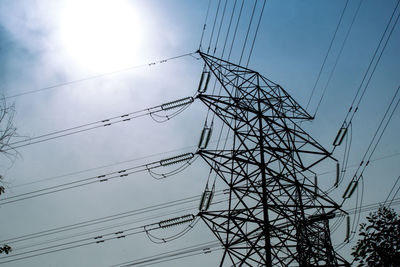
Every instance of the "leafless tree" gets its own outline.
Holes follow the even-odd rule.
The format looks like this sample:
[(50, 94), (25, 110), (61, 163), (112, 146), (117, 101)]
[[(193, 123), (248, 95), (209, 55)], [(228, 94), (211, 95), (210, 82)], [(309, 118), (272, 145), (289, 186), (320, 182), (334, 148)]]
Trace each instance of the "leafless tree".
[[(12, 141), (17, 135), (17, 130), (15, 126), (14, 121), (15, 108), (14, 104), (8, 104), (4, 96), (0, 100), (0, 154), (6, 156), (9, 160), (13, 161), (18, 152), (12, 147)], [(0, 254), (4, 252), (4, 253), (8, 254), (12, 250), (11, 247), (6, 244), (2, 244), (4, 245), (0, 245)], [(5, 189), (4, 185), (3, 176), (0, 175), (0, 195), (5, 194)]]

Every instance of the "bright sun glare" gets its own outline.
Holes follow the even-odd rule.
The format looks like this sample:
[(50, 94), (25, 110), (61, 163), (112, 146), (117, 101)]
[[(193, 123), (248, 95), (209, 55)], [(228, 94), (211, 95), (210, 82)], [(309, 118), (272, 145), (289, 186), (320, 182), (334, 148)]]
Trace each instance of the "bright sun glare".
[(103, 72), (115, 70), (130, 66), (137, 61), (135, 58), (138, 54), (143, 30), (140, 26), (140, 21), (138, 17), (138, 12), (125, 0), (87, 0), (83, 1), (68, 1), (61, 17), (61, 36), (62, 42), (69, 56), (81, 67), (93, 72)]

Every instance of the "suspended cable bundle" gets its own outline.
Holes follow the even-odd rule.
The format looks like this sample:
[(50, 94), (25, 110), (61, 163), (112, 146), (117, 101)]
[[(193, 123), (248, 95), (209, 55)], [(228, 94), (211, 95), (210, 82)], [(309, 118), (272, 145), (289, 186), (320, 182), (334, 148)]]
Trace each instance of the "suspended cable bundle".
[[(150, 241), (154, 242), (152, 243), (160, 244), (169, 242), (181, 237), (191, 230), (198, 221), (198, 218), (192, 214), (188, 214), (182, 216), (169, 219), (162, 221), (158, 223), (144, 226), (144, 229), (146, 234)], [(188, 223), (190, 224), (181, 231), (175, 234), (171, 235), (167, 237), (158, 237), (151, 233), (153, 231), (159, 229), (164, 229), (174, 227), (180, 225), (186, 224)]]
[[(136, 111), (90, 123), (85, 124), (49, 133), (19, 141), (10, 144), (11, 148), (4, 151), (13, 150), (22, 147), (43, 142), (54, 139), (99, 128), (104, 127), (110, 126), (114, 124), (130, 121), (130, 120), (150, 115), (155, 121), (160, 122), (164, 122), (174, 117), (179, 114), (189, 106), (194, 101), (195, 97), (187, 97), (169, 102), (156, 106)], [(179, 108), (178, 110), (169, 114), (159, 114), (174, 109), (176, 109)]]
[(190, 166), (197, 158), (193, 153), (186, 153), (181, 155), (161, 160), (160, 165), (164, 167), (177, 164), (180, 163), (185, 163), (173, 170), (169, 171), (165, 173), (158, 173), (152, 170), (153, 168), (149, 168), (148, 171), (151, 176), (155, 179), (158, 180), (166, 178), (177, 174), (181, 172)]
[[(339, 136), (344, 136), (347, 132), (342, 128), (347, 128), (351, 123), (355, 115), (358, 110), (362, 100), (368, 88), (370, 83), (389, 41), (390, 41), (393, 32), (398, 22), (400, 17), (400, 13), (398, 9), (400, 1), (398, 1), (392, 12), (390, 17), (382, 34), (378, 44), (370, 61), (367, 69), (364, 74), (356, 93), (353, 99), (350, 107), (341, 126), (335, 139), (336, 140)], [(334, 146), (333, 151), (341, 142), (336, 142), (338, 145)], [(341, 137), (338, 141), (344, 139)], [(396, 17), (396, 12), (398, 13)]]
[[(147, 171), (164, 166), (167, 166), (190, 160), (194, 158), (194, 153), (186, 153), (180, 155), (158, 161), (153, 162), (132, 167), (121, 170), (99, 175), (70, 182), (24, 193), (0, 199), (0, 205), (7, 204), (36, 197), (58, 192), (66, 190), (100, 182), (106, 182), (110, 180), (122, 178), (136, 173)], [(183, 169), (179, 169), (180, 172)]]

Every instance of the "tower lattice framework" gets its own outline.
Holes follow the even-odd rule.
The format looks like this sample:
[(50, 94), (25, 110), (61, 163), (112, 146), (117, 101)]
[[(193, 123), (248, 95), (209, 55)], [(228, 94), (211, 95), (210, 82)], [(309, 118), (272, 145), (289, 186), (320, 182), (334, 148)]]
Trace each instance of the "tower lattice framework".
[(254, 71), (209, 55), (199, 52), (205, 63), (205, 68), (215, 76), (222, 89), (218, 95), (201, 93), (197, 96), (233, 133), (232, 146), (226, 149), (202, 149), (198, 152), (229, 188), (229, 201), (225, 209), (201, 211), (199, 215), (219, 240), (224, 248), (220, 266), (347, 266), (346, 262), (334, 252), (331, 241), (328, 221), (340, 206), (317, 188), (310, 177), (312, 167), (331, 156), (319, 143), (299, 127), (298, 122), (313, 119), (281, 86), (271, 81)]

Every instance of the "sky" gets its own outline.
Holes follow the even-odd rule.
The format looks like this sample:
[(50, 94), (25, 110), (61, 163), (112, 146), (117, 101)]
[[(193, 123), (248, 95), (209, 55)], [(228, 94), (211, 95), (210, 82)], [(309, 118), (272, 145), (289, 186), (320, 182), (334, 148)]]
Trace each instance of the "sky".
[[(359, 4), (358, 0), (349, 2), (320, 75), (320, 71), (346, 1), (266, 1), (261, 21), (257, 30), (258, 19), (261, 15), (263, 2), (258, 0), (247, 40), (246, 35), (255, 1), (245, 1), (237, 33), (233, 40), (233, 25), (228, 35), (227, 30), (235, 1), (228, 1), (221, 31), (219, 26), (225, 1), (206, 1), (161, 0), (139, 1), (120, 0), (114, 1), (49, 1), (2, 0), (0, 5), (0, 88), (8, 104), (15, 104), (14, 122), (20, 135), (13, 142), (157, 106), (174, 100), (192, 96), (196, 93), (204, 64), (197, 54), (185, 55), (201, 48), (204, 52), (216, 50), (214, 55), (248, 67), (279, 84), (313, 115)], [(39, 143), (17, 148), (18, 154), (12, 159), (2, 156), (0, 163), (6, 193), (0, 196), (0, 200), (33, 191), (146, 164), (185, 153), (195, 152), (207, 112), (206, 106), (196, 100), (186, 110), (162, 124), (147, 116)], [(209, 170), (201, 158), (197, 158), (188, 168), (166, 179), (156, 180), (146, 171), (115, 179), (6, 204), (0, 202), (0, 241), (38, 232), (153, 206), (202, 194)], [(197, 214), (198, 201), (194, 201), (161, 209), (139, 210), (136, 215), (81, 228), (9, 244), (15, 254), (38, 249), (34, 254), (49, 251), (42, 248), (60, 249), (78, 244), (77, 240), (88, 238), (88, 245), (5, 263), (4, 266), (110, 266), (177, 249), (216, 240), (201, 220), (187, 233), (173, 242), (154, 244), (143, 231), (143, 226), (186, 214)], [(397, 1), (363, 0), (313, 122), (303, 122), (301, 126), (330, 152), (333, 140), (347, 113)], [(398, 25), (394, 29), (352, 121), (351, 142), (347, 169), (342, 184), (329, 195), (338, 203), (342, 203), (342, 194), (351, 180), (400, 82), (400, 30)], [(364, 173), (363, 205), (385, 201), (400, 172), (400, 143), (398, 139), (400, 115), (396, 110)], [(215, 266), (220, 262), (220, 251), (162, 263), (156, 266)], [(335, 181), (334, 164), (323, 164), (315, 168), (322, 189), (328, 189)], [(93, 237), (117, 232), (137, 227), (141, 233), (93, 244)], [(331, 222), (333, 244), (342, 244), (345, 237), (345, 222), (337, 226), (336, 219)], [(186, 225), (153, 231), (154, 236), (165, 238), (180, 233)], [(356, 204), (356, 194), (342, 205), (344, 210), (353, 209)], [(335, 150), (333, 156), (342, 162), (345, 150), (344, 144)], [(347, 260), (355, 239), (339, 251)], [(154, 170), (166, 174), (180, 164)], [(27, 253), (8, 258), (0, 257), (0, 264), (7, 260), (32, 255)], [(232, 22), (236, 22), (241, 1), (238, 0)], [(224, 189), (223, 183), (217, 181), (217, 190)], [(217, 22), (213, 32), (213, 22), (218, 9)], [(250, 56), (251, 44), (255, 35), (254, 47)], [(216, 202), (225, 198), (221, 195), (214, 198)], [(361, 213), (361, 223), (368, 213)], [(358, 221), (352, 214), (351, 223)], [(315, 83), (315, 91), (309, 101)]]

